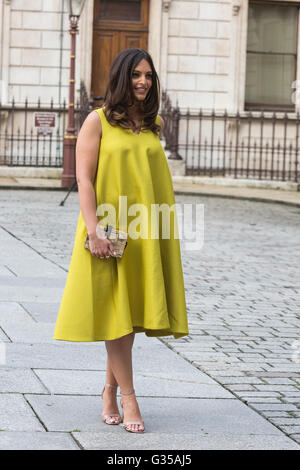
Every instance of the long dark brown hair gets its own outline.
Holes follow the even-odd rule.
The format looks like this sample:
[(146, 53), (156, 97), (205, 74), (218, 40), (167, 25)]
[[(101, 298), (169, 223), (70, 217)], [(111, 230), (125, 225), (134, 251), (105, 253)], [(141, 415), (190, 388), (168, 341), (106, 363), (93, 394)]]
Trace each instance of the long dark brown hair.
[(126, 129), (131, 128), (135, 125), (128, 115), (128, 107), (134, 103), (134, 98), (132, 84), (132, 75), (135, 68), (140, 61), (144, 58), (149, 64), (152, 71), (152, 85), (147, 94), (145, 99), (140, 104), (140, 109), (144, 122), (141, 130), (148, 129), (158, 135), (160, 128), (155, 122), (159, 108), (160, 86), (159, 80), (151, 57), (146, 50), (135, 48), (130, 48), (122, 51), (115, 57), (111, 66), (109, 74), (109, 79), (104, 99), (104, 112), (108, 122), (112, 125), (119, 125)]

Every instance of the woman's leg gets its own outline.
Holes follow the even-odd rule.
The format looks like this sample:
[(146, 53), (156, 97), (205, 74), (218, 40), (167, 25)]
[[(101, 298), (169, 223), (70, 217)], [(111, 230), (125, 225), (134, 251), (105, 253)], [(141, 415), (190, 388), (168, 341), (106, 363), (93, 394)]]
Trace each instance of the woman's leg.
[[(116, 388), (106, 387), (104, 391), (103, 398), (103, 414), (115, 413), (119, 413), (118, 405), (116, 398), (116, 392), (117, 394)], [(107, 354), (106, 373), (106, 383), (109, 384), (118, 386), (117, 381), (113, 373), (108, 355)], [(135, 334), (130, 335), (131, 343), (131, 349), (134, 341)], [(109, 420), (112, 422), (117, 422), (119, 418), (113, 417)]]
[[(103, 395), (103, 414), (119, 413), (119, 411), (116, 397), (117, 393), (117, 388), (114, 387), (105, 387)], [(117, 381), (113, 373), (110, 363), (108, 355), (107, 354), (106, 373), (106, 384), (114, 385), (117, 387), (118, 385)], [(117, 422), (120, 420), (116, 417), (110, 417), (110, 423)], [(131, 338), (133, 346), (134, 337), (134, 333)]]
[(116, 380), (112, 370), (111, 367), (108, 355), (107, 354), (106, 371), (106, 383), (118, 386), (118, 384)]
[[(106, 373), (106, 384), (115, 385), (114, 387), (105, 386), (102, 397), (103, 399), (103, 409), (102, 414), (114, 414), (119, 413), (119, 411), (116, 397), (117, 393), (117, 387), (118, 385), (116, 380), (111, 369), (108, 356), (107, 358)], [(110, 418), (106, 418), (106, 420), (109, 420), (109, 424), (120, 422), (120, 418), (116, 416), (111, 416)]]
[[(112, 370), (110, 363), (109, 357), (107, 354), (106, 372), (106, 383), (114, 385), (118, 385), (118, 384)], [(131, 340), (132, 341), (131, 348), (132, 348), (134, 342), (135, 334), (134, 332), (131, 336), (130, 334)]]
[[(124, 336), (116, 340), (105, 341), (108, 357), (109, 366), (114, 376), (110, 375), (110, 378), (114, 377), (120, 387), (120, 391), (125, 394), (133, 391), (132, 353), (132, 348), (135, 334), (134, 332)], [(133, 393), (132, 395), (122, 396), (122, 400), (124, 408), (124, 421), (141, 421), (141, 416), (138, 404), (135, 396)], [(131, 425), (132, 430), (138, 430), (140, 426), (138, 425)]]

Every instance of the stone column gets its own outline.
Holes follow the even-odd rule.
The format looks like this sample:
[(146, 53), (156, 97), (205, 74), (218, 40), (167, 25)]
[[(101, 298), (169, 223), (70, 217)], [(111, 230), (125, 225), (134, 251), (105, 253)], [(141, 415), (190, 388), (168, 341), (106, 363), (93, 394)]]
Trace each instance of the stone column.
[(5, 0), (1, 2), (0, 9), (0, 48), (0, 60), (1, 68), (0, 97), (2, 104), (7, 104), (9, 99), (9, 55), (10, 25), (10, 0)]
[(171, 0), (162, 0), (162, 21), (161, 44), (161, 58), (160, 62), (161, 66), (160, 74), (161, 78), (161, 84), (163, 89), (167, 89), (167, 78), (168, 56), (168, 43), (169, 21), (169, 11)]
[(231, 82), (229, 100), (230, 105), (229, 112), (244, 112), (245, 83), (246, 63), (247, 34), (248, 24), (248, 0), (234, 0), (232, 6), (232, 30), (231, 53), (231, 57), (232, 65), (230, 75), (230, 84)]
[(161, 42), (162, 20), (162, 0), (150, 0), (149, 21), (148, 49), (149, 52), (153, 60), (155, 68), (160, 78), (161, 68)]
[(86, 1), (81, 15), (79, 23), (78, 48), (79, 53), (78, 62), (78, 66), (76, 70), (76, 90), (78, 94), (80, 91), (80, 81), (82, 80), (85, 84), (87, 92), (90, 98), (91, 86), (92, 64), (93, 31), (93, 22), (94, 0)]

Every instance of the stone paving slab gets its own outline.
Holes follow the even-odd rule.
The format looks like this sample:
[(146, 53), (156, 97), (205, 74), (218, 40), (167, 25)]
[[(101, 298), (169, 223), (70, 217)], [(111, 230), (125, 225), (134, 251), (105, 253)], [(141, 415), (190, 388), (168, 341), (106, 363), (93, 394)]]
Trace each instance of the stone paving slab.
[(0, 278), (3, 279), (7, 279), (11, 278), (16, 279), (16, 276), (6, 267), (8, 266), (2, 265), (0, 263)]
[(52, 343), (54, 324), (50, 323), (35, 323), (34, 321), (22, 322), (18, 323), (9, 319), (8, 321), (3, 321), (2, 328), (6, 335), (15, 343)]
[[(246, 435), (270, 435), (281, 436), (281, 431), (237, 399), (209, 399), (146, 397), (139, 397), (139, 405), (143, 411), (143, 418), (148, 432), (179, 434), (206, 432), (210, 434), (229, 434), (233, 436)], [(35, 395), (26, 395), (26, 398), (48, 430), (53, 431), (71, 432), (75, 430), (80, 431), (110, 432), (109, 427), (101, 421), (101, 412), (102, 406), (100, 397), (89, 396), (43, 395), (33, 394)], [(124, 432), (121, 428), (115, 432)]]
[(44, 430), (44, 428), (35, 415), (32, 410), (22, 395), (16, 394), (0, 394), (0, 431), (40, 431)]
[[(26, 242), (16, 238), (15, 225), (12, 224), (7, 231), (0, 228), (0, 245), (5, 246), (5, 250), (1, 249), (1, 265), (4, 266), (17, 277), (29, 277), (60, 278), (64, 279), (66, 277), (66, 273), (53, 263), (41, 256), (41, 253), (36, 250), (35, 244), (31, 242), (33, 246), (31, 248)], [(25, 231), (21, 230), (19, 237), (23, 237)], [(15, 237), (12, 237), (9, 229), (12, 229)]]
[(40, 287), (25, 285), (21, 286), (5, 285), (0, 285), (0, 298), (5, 301), (12, 302), (20, 301), (21, 302), (39, 302), (44, 300), (46, 302), (50, 302), (52, 299), (61, 298), (62, 294), (62, 288), (48, 287), (42, 286), (42, 281)]
[[(42, 323), (44, 322), (49, 323), (55, 323), (57, 316), (59, 310), (60, 304), (59, 302), (22, 302), (21, 304), (24, 309), (30, 313), (31, 317), (35, 319), (35, 321)], [(60, 282), (60, 287), (62, 284)]]
[(66, 346), (66, 342), (58, 342), (58, 345), (53, 339), (53, 344), (49, 343), (30, 344), (10, 343), (6, 344), (6, 367), (15, 368), (48, 368), (52, 367), (55, 369), (83, 370), (88, 366), (92, 370), (105, 370), (104, 356), (102, 356), (97, 344), (95, 344), (71, 343)]
[(73, 432), (72, 434), (75, 438), (82, 446), (85, 450), (143, 450), (145, 449), (158, 450), (239, 450), (299, 450), (299, 446), (284, 435), (279, 436), (269, 435), (262, 436), (252, 435), (243, 435), (235, 436), (223, 434), (207, 435), (203, 433), (193, 434), (184, 433), (184, 434), (163, 433), (155, 432), (138, 435), (131, 434), (125, 438), (123, 432)]
[(51, 277), (32, 277), (28, 276), (24, 277), (24, 276), (20, 277), (12, 276), (0, 276), (0, 282), (2, 287), (7, 288), (13, 287), (16, 289), (20, 290), (20, 288), (28, 287), (33, 288), (45, 289), (52, 288), (57, 288), (57, 287), (61, 289), (62, 283), (61, 278)]
[(11, 319), (12, 322), (13, 320), (20, 321), (27, 321), (31, 320), (31, 318), (29, 314), (22, 306), (19, 302), (15, 301), (3, 301), (1, 298), (0, 303), (0, 322)]
[(20, 432), (0, 432), (0, 449), (3, 450), (79, 450), (79, 448), (72, 437), (68, 433), (42, 432), (30, 432), (28, 431), (24, 432), (18, 431)]
[[(16, 343), (40, 343), (53, 342), (52, 336), (53, 336), (52, 332), (54, 328), (54, 324), (42, 323), (36, 322), (24, 308), (18, 302), (9, 302), (5, 301), (0, 303), (0, 323), (2, 330), (10, 339), (12, 341)], [(0, 289), (0, 298), (1, 296), (1, 287)], [(16, 294), (16, 299), (19, 294)], [(42, 292), (43, 288), (39, 291)]]
[(49, 390), (45, 387), (43, 385), (32, 370), (28, 369), (6, 369), (0, 366), (0, 393), (40, 393), (49, 393)]
[[(213, 398), (234, 398), (233, 395), (215, 383), (211, 384), (201, 383), (201, 376), (185, 380), (182, 376), (176, 380), (170, 371), (168, 375), (163, 373), (154, 375), (150, 373), (147, 374), (135, 373), (135, 388), (137, 396), (168, 397)], [(105, 371), (79, 371), (35, 369), (34, 371), (41, 381), (52, 394), (79, 395), (99, 395), (105, 380)]]
[[(53, 263), (48, 263), (46, 268), (44, 261), (35, 258), (35, 255), (33, 255), (33, 261), (30, 253), (25, 256), (23, 256), (20, 252), (20, 256), (11, 256), (7, 255), (5, 260), (3, 260), (8, 269), (16, 275), (14, 276), (34, 276), (39, 278), (42, 277), (52, 277), (56, 278), (58, 277), (65, 278), (65, 273), (59, 272), (57, 267)], [(28, 301), (39, 301), (39, 299), (34, 298), (34, 296), (25, 297), (21, 300)], [(11, 300), (13, 299), (6, 299), (4, 296), (3, 300)], [(23, 258), (21, 264), (20, 262), (20, 258)], [(40, 256), (37, 252), (36, 257)], [(5, 294), (5, 290), (1, 291)], [(48, 300), (51, 301), (51, 298)]]
[[(175, 379), (188, 377), (191, 373), (194, 378), (195, 376), (195, 372), (193, 367), (179, 355), (174, 355), (173, 351), (169, 348), (165, 349), (165, 345), (161, 343), (160, 339), (147, 337), (142, 333), (136, 334), (133, 350), (133, 367), (134, 373), (139, 373), (152, 375), (157, 373), (169, 376), (170, 372)], [(198, 375), (198, 380), (202, 383), (210, 384), (214, 385), (216, 382), (207, 375), (202, 373), (201, 375)], [(145, 360), (151, 362), (151, 369), (145, 368)]]
[[(1, 328), (0, 331), (0, 340), (2, 343), (7, 342), (9, 342), (10, 341), (8, 337)], [(0, 364), (1, 366), (1, 362)]]

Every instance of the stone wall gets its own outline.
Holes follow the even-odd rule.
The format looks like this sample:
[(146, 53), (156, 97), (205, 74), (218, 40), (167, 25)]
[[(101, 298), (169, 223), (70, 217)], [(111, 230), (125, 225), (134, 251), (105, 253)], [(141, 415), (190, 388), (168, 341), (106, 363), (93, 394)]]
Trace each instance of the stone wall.
[[(149, 50), (153, 54), (161, 80), (162, 86), (166, 88), (174, 105), (178, 99), (179, 107), (194, 110), (201, 108), (234, 110), (243, 108), (243, 82), (245, 75), (245, 41), (247, 25), (247, 0), (150, 0), (149, 37)], [(0, 53), (1, 65), (1, 102), (10, 101), (13, 95), (17, 103), (22, 103), (27, 96), (30, 103), (36, 103), (39, 96), (43, 104), (48, 104), (52, 96), (55, 103), (63, 102), (64, 97), (68, 102), (69, 66), (69, 49), (70, 43), (67, 0), (3, 0), (0, 8), (2, 13), (0, 23), (2, 41)], [(80, 79), (84, 79), (89, 91), (90, 87), (92, 48), (92, 30), (93, 0), (87, 0), (80, 22), (80, 33), (77, 37), (76, 68), (76, 89), (79, 89)], [(241, 5), (241, 11), (237, 15), (234, 11), (235, 5)]]
[(173, 102), (177, 97), (179, 107), (200, 108), (223, 108), (229, 104), (230, 44), (232, 12), (231, 0), (215, 1), (180, 1), (172, 0), (169, 10), (168, 53), (167, 80), (167, 88)]
[(14, 97), (17, 103), (23, 103), (27, 97), (30, 103), (36, 103), (39, 96), (43, 104), (48, 104), (53, 96), (55, 104), (61, 102), (68, 97), (69, 68), (69, 44), (67, 2), (60, 0), (10, 0), (10, 27), (9, 50), (9, 70), (7, 87), (9, 100)]

